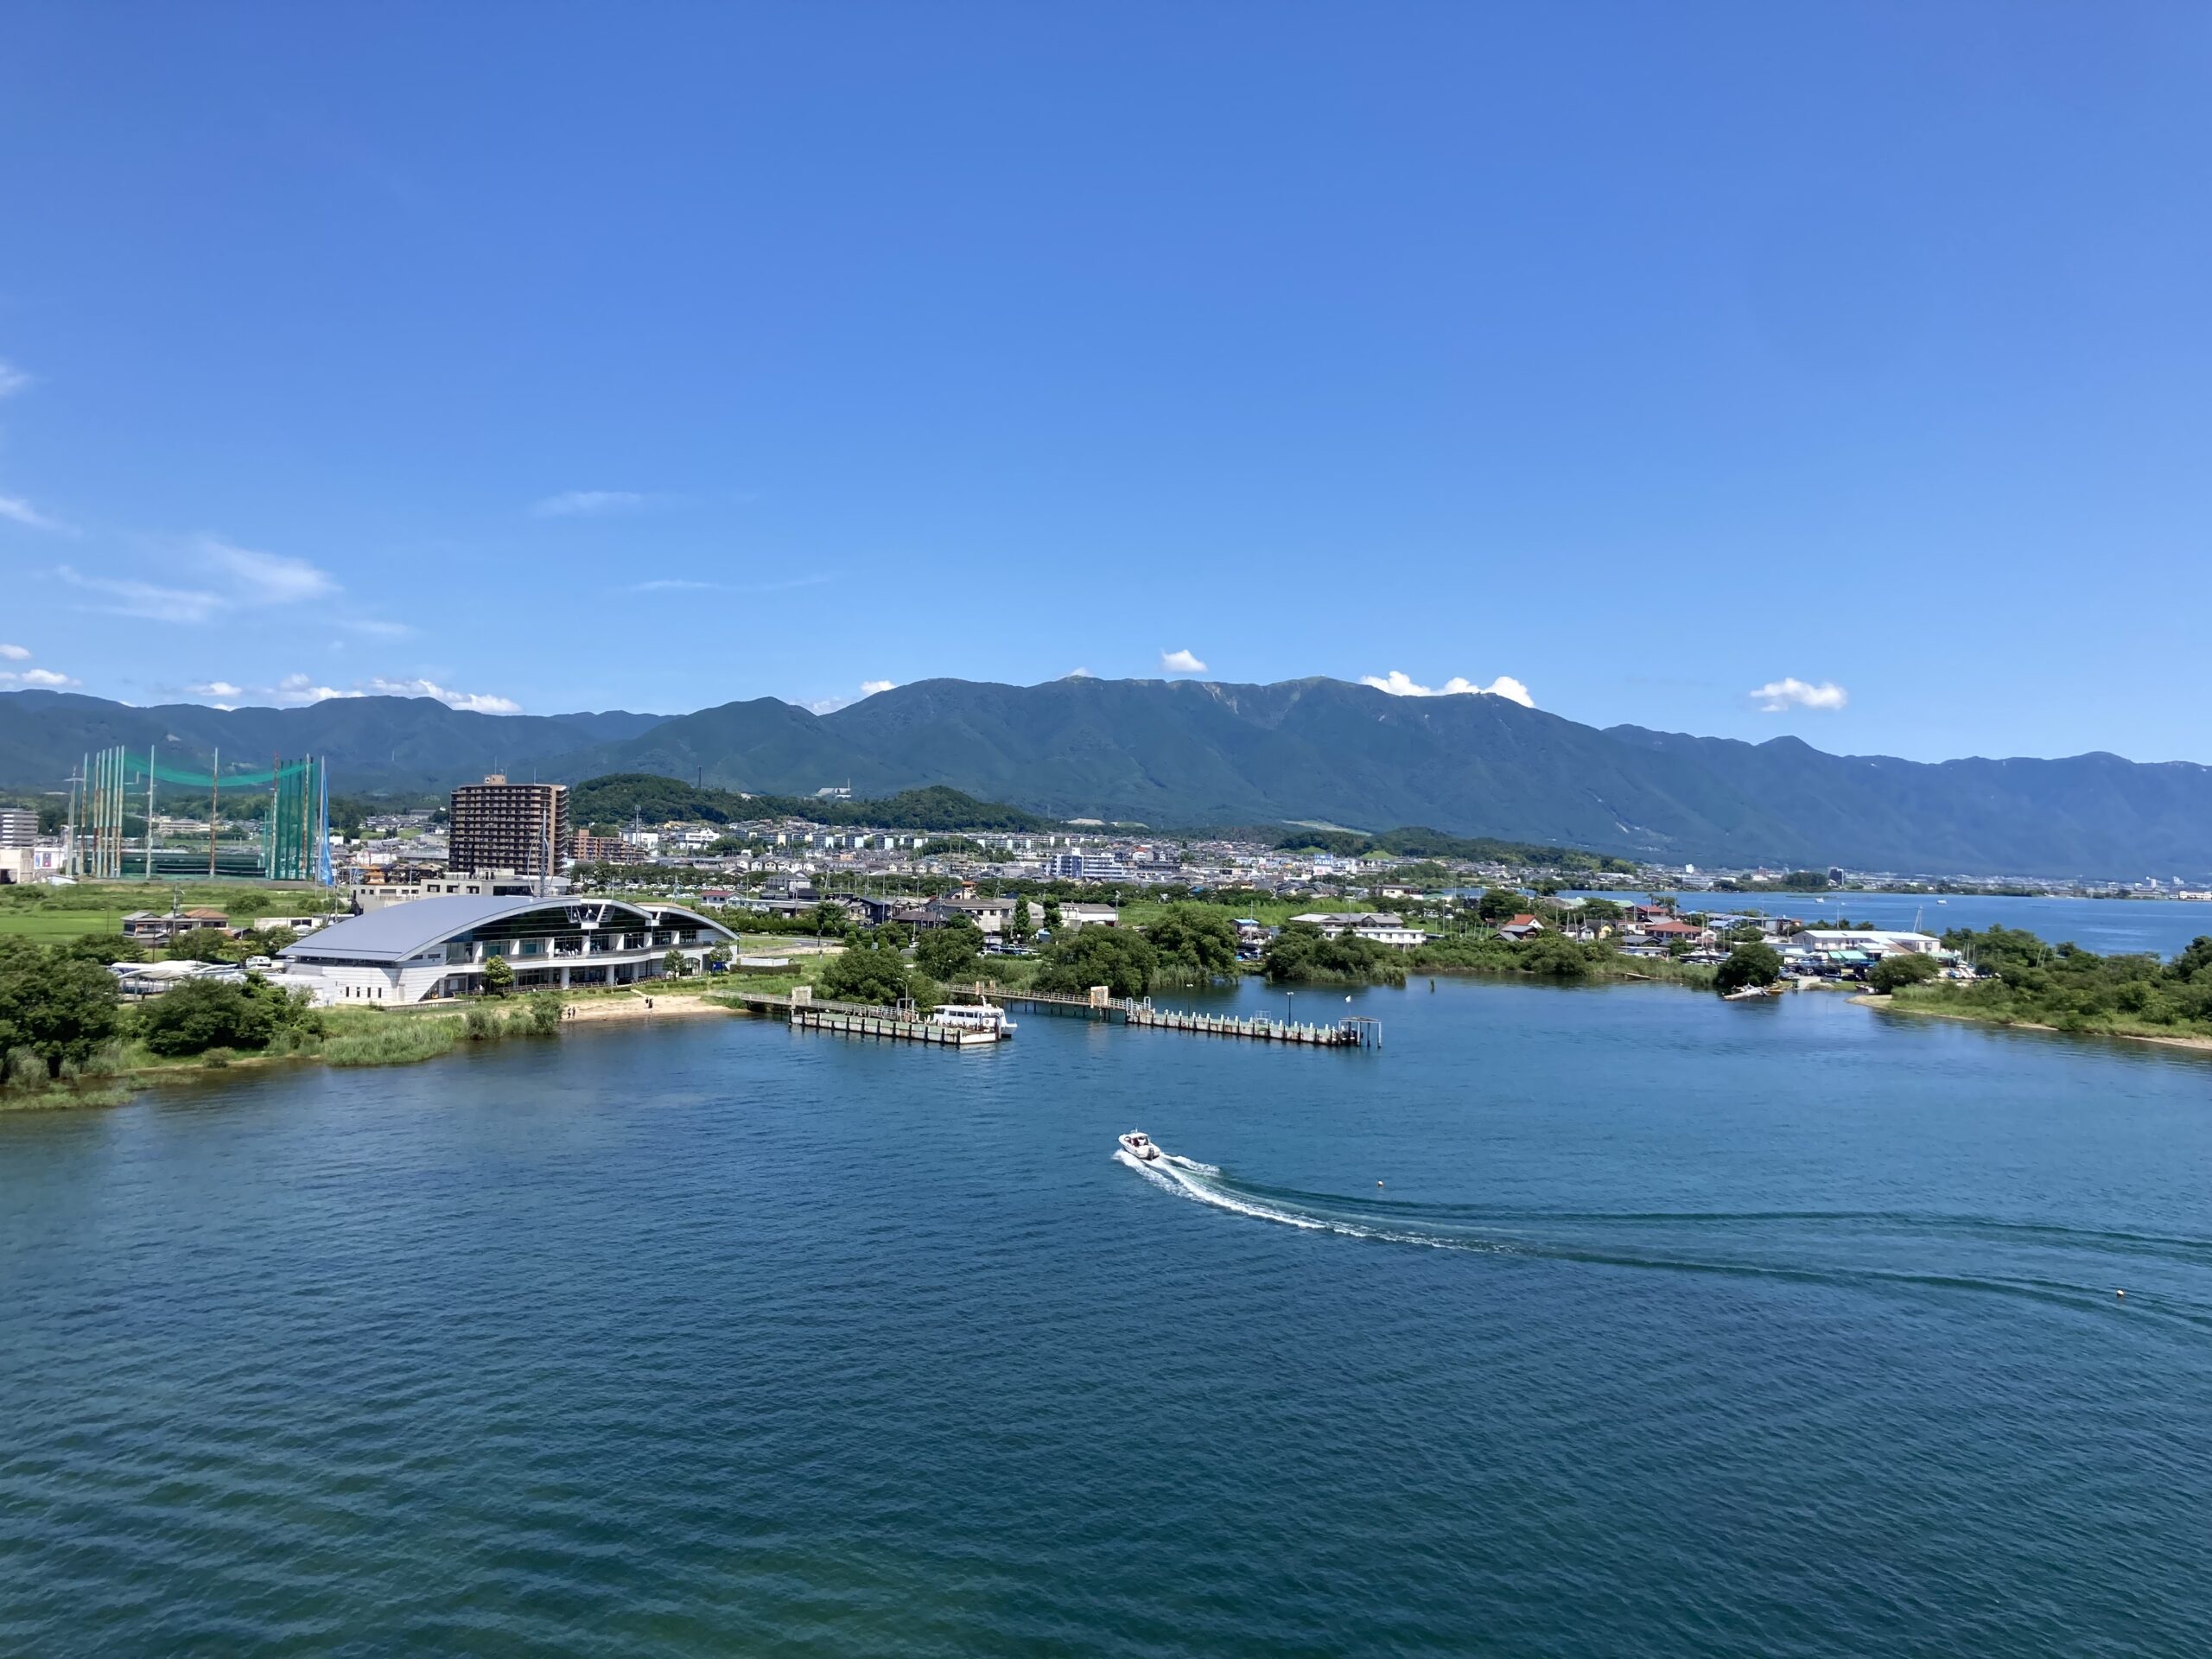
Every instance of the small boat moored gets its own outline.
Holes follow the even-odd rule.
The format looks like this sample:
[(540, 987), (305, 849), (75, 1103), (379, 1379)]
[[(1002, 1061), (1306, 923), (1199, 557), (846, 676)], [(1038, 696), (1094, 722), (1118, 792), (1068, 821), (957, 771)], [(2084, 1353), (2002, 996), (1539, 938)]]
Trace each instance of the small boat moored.
[(1131, 1131), (1118, 1137), (1120, 1146), (1124, 1151), (1141, 1161), (1154, 1161), (1162, 1155), (1157, 1145), (1142, 1131)]

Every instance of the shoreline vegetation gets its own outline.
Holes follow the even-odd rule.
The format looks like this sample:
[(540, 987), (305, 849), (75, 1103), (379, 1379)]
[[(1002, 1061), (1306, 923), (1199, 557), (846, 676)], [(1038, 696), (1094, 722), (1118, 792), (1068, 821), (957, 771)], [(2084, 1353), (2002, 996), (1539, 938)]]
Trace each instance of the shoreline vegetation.
[[(503, 995), (410, 1007), (316, 1007), (250, 972), (244, 985), (193, 979), (142, 1003), (121, 1002), (107, 963), (144, 955), (120, 936), (0, 933), (0, 1110), (112, 1104), (162, 1079), (298, 1061), (353, 1067), (420, 1063), (471, 1043), (556, 1035), (568, 1024), (743, 1011), (742, 992), (811, 987), (824, 1000), (932, 1007), (949, 1000), (1036, 990), (1079, 994), (1103, 983), (1116, 999), (1233, 985), (1249, 976), (1281, 987), (1393, 985), (1423, 977), (1514, 978), (1554, 983), (1662, 982), (1702, 990), (1772, 977), (1743, 945), (1719, 967), (1620, 952), (1606, 939), (1579, 941), (1549, 930), (1517, 940), (1486, 928), (1438, 936), (1408, 951), (1285, 919), (1256, 960), (1241, 956), (1235, 912), (1219, 902), (1131, 904), (1123, 925), (1071, 928), (1031, 956), (985, 955), (985, 936), (965, 919), (908, 938), (898, 929), (847, 928), (783, 968), (654, 980), (639, 987)], [(2212, 1051), (2212, 937), (2200, 938), (2170, 963), (2151, 955), (2103, 957), (2002, 926), (1945, 934), (1944, 944), (1981, 969), (1969, 982), (1877, 971), (1859, 1004), (1883, 1010), (2063, 1033), (2109, 1036)], [(292, 906), (293, 894), (263, 894), (244, 905), (226, 891), (233, 914), (265, 914)], [(113, 899), (89, 892), (71, 912), (105, 921)]]
[(1929, 979), (1891, 985), (1888, 996), (1860, 999), (1887, 1012), (1914, 1014), (2065, 1034), (2108, 1036), (2193, 1049), (2212, 1049), (2212, 936), (2200, 936), (2170, 962), (2150, 954), (2099, 955), (2065, 943), (2054, 947), (2027, 931), (1998, 926), (1981, 931), (1955, 930), (1943, 935), (1943, 944), (1974, 963), (1984, 976), (1967, 982)]

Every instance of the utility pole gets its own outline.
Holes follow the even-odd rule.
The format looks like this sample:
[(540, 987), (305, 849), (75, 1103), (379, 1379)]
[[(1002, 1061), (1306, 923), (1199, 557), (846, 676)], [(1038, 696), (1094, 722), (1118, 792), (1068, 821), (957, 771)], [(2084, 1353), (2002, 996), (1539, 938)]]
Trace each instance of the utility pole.
[(212, 881), (217, 874), (217, 830), (219, 780), (219, 747), (214, 750), (210, 781), (209, 856), (208, 874)]
[(145, 879), (149, 881), (153, 879), (153, 853), (156, 746), (149, 742), (149, 753), (145, 836)]

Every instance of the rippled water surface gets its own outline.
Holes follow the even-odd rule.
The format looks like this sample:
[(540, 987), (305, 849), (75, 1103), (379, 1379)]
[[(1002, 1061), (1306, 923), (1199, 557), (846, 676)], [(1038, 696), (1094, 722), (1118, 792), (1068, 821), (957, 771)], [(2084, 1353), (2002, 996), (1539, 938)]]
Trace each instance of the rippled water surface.
[[(724, 1019), (511, 1044), (415, 1068), (226, 1080), (101, 1113), (0, 1118), (0, 1652), (32, 1654), (1393, 1653), (1554, 1655), (2188, 1655), (2212, 1635), (2212, 1064), (2193, 1055), (1891, 1020), (1810, 993), (1748, 1008), (1662, 988), (1579, 991), (1423, 982), (1358, 1000), (1386, 1023), (1381, 1052), (1290, 1052), (1034, 1016), (995, 1052), (921, 1052)], [(1116, 1160), (1113, 1136), (1139, 1126), (1189, 1162), (1145, 1172)]]

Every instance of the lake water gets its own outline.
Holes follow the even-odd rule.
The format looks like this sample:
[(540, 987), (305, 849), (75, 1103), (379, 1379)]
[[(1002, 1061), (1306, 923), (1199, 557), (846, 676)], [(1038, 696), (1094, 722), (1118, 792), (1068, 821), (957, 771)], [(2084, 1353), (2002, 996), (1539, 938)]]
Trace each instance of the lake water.
[[(1380, 1052), (1287, 1051), (1030, 1014), (1013, 1044), (966, 1054), (867, 1043), (734, 1019), (570, 1032), (407, 1069), (227, 1079), (105, 1112), (0, 1118), (0, 1650), (11, 1654), (1276, 1654), (2165, 1656), (2204, 1651), (2212, 1600), (2212, 1064), (2193, 1054), (1891, 1018), (1809, 992), (1749, 1007), (1660, 986), (1580, 989), (1420, 981), (1356, 1002), (1385, 1023)], [(1140, 1125), (1203, 1169), (1151, 1176), (1116, 1161), (1113, 1136)], [(1300, 1018), (1342, 1013), (1342, 998), (1308, 991)]]
[[(1985, 929), (1996, 925), (2032, 931), (2051, 944), (2069, 941), (2099, 954), (2152, 952), (2170, 958), (2199, 936), (2212, 936), (2212, 903), (2170, 899), (2114, 900), (1989, 895), (1927, 895), (1851, 892), (1824, 894), (1682, 893), (1681, 908), (1733, 913), (1752, 908), (1817, 923), (1824, 917), (1844, 916), (1855, 924), (1887, 929), (1913, 929), (1938, 934), (1953, 928)], [(1642, 901), (1646, 894), (1609, 892), (1587, 894), (1622, 901)]]

